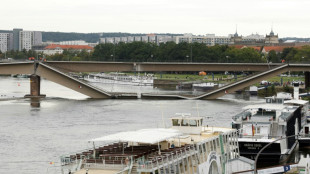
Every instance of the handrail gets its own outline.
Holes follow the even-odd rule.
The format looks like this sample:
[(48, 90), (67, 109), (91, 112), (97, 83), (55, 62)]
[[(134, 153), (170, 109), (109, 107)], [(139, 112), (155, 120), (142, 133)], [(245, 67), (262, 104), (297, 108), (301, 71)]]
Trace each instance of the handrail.
[(282, 137), (275, 140), (269, 143), (262, 148), (257, 154), (255, 158), (254, 169), (254, 174), (257, 174), (257, 161), (260, 154), (268, 147), (275, 142), (280, 140), (289, 138), (294, 137), (299, 135), (289, 135), (291, 136)]

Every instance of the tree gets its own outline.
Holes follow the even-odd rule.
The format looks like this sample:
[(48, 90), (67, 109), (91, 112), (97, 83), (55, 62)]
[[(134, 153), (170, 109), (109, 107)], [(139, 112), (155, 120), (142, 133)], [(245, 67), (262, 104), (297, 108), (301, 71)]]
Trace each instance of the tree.
[(268, 62), (276, 63), (280, 63), (280, 61), (281, 63), (280, 58), (277, 54), (275, 50), (271, 50), (268, 54), (267, 59), (268, 57)]

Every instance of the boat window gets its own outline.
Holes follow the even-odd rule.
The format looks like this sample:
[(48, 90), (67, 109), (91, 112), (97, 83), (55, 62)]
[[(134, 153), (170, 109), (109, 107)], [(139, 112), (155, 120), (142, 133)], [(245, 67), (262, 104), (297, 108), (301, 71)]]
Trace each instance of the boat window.
[(257, 132), (255, 133), (260, 134), (260, 127), (259, 126), (255, 127), (257, 128)]
[(188, 120), (182, 120), (182, 126), (188, 126)]
[(179, 126), (180, 124), (178, 119), (172, 119), (172, 122), (173, 126)]
[(183, 120), (182, 121), (182, 126), (188, 126), (197, 127), (197, 123), (198, 125), (197, 120), (189, 120), (185, 119)]
[(278, 100), (277, 103), (283, 103), (283, 99), (276, 99)]
[(198, 125), (198, 120), (189, 120), (189, 125), (193, 127), (197, 127)]
[(266, 103), (271, 103), (271, 99), (269, 98), (267, 98), (266, 101)]

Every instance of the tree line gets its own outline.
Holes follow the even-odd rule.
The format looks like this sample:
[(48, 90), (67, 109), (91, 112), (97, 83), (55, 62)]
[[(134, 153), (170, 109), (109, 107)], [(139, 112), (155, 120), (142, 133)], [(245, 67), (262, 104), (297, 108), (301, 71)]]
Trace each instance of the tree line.
[[(207, 46), (202, 43), (185, 43), (185, 42), (177, 44), (173, 42), (162, 43), (158, 45), (153, 43), (137, 42), (133, 42), (131, 43), (123, 43), (113, 44), (109, 43), (97, 45), (92, 52), (87, 52), (86, 50), (80, 51), (70, 50), (64, 50), (63, 54), (47, 55), (43, 55), (47, 60), (60, 61), (107, 61), (130, 62), (199, 62), (222, 63), (265, 63), (267, 62), (280, 63), (284, 61), (291, 63), (310, 62), (310, 46), (304, 46), (300, 48), (289, 47), (284, 49), (280, 54), (273, 50), (266, 54), (260, 53), (262, 52), (249, 47), (239, 49), (233, 46), (223, 45)], [(0, 57), (4, 58), (5, 56), (19, 60), (24, 60), (30, 57), (38, 58), (43, 56), (31, 50), (15, 51), (11, 50), (5, 54), (0, 52)]]

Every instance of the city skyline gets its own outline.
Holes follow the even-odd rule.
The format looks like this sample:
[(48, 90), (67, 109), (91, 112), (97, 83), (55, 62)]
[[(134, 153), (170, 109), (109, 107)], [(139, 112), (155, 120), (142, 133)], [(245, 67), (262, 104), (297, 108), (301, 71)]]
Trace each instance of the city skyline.
[(309, 31), (310, 25), (308, 22), (310, 18), (310, 12), (306, 9), (310, 6), (310, 1), (302, 0), (295, 1), (287, 0), (263, 0), (259, 1), (239, 0), (232, 1), (226, 0), (212, 1), (198, 0), (194, 1), (174, 0), (159, 0), (155, 2), (147, 2), (140, 0), (134, 0), (128, 1), (116, 0), (112, 2), (106, 1), (92, 0), (87, 2), (80, 0), (73, 1), (71, 0), (62, 1), (58, 0), (53, 1), (37, 0), (21, 1), (14, 0), (7, 2), (3, 2), (4, 8), (0, 11), (0, 15), (7, 17), (0, 19), (2, 30), (10, 30), (13, 28), (22, 28), (25, 30), (70, 32), (89, 33), (112, 32), (143, 33), (174, 33), (178, 34), (187, 33), (192, 33), (195, 35), (204, 35), (209, 33), (213, 33), (220, 36), (224, 36), (234, 33), (237, 25), (238, 33), (244, 36), (257, 33), (261, 35), (269, 34), (272, 27), (275, 34), (279, 34), (279, 38), (288, 37), (310, 37)]

